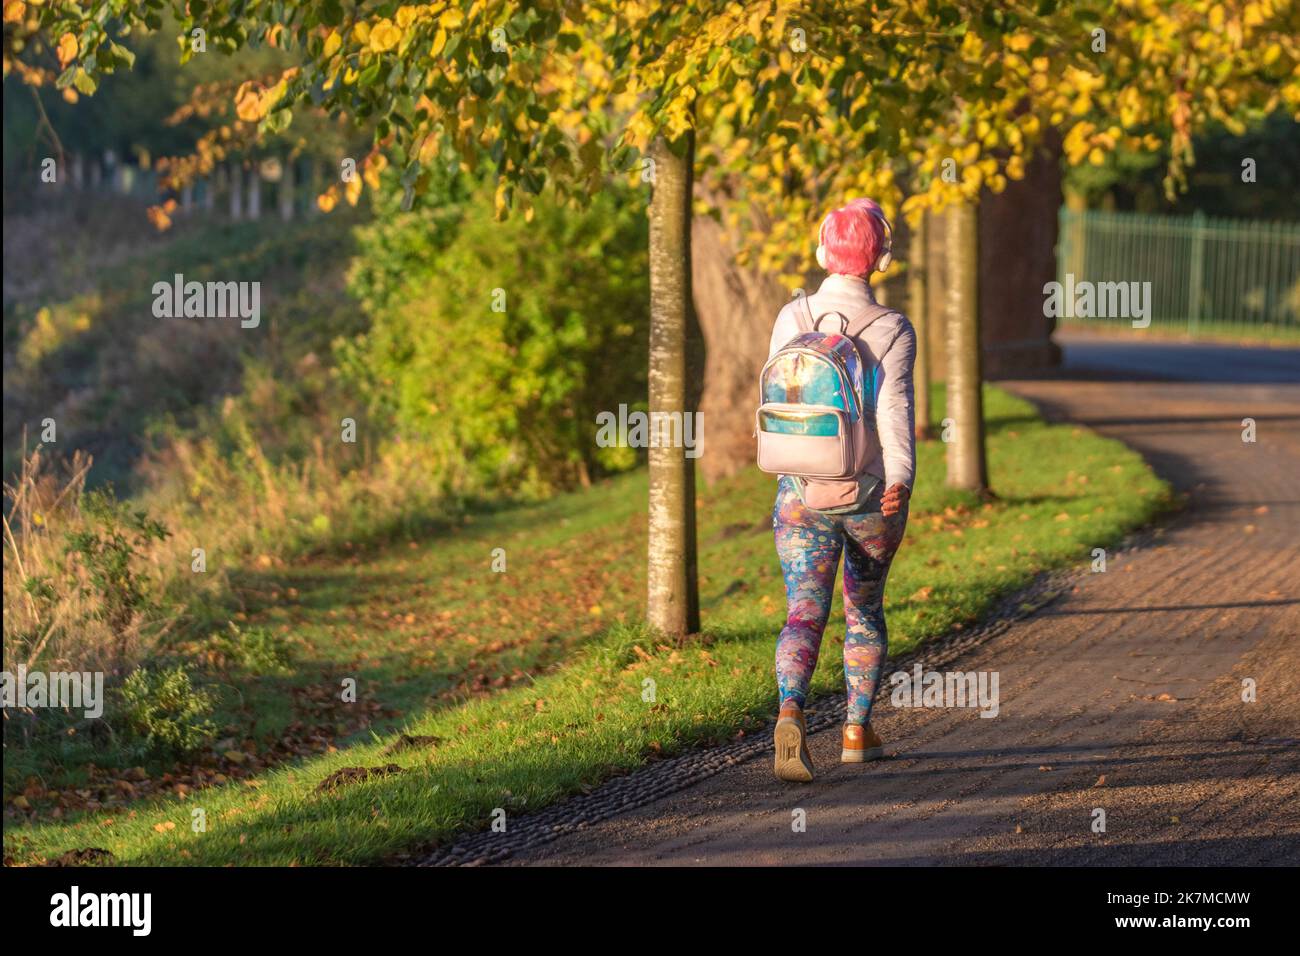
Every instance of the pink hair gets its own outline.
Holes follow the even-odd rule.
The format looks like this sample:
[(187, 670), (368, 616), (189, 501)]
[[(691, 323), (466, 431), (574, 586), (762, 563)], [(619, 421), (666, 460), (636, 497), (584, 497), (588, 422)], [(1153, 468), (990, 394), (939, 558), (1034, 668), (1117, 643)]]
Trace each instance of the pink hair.
[(870, 276), (885, 244), (885, 228), (882, 220), (883, 212), (878, 204), (869, 199), (859, 198), (828, 214), (821, 227), (820, 244), (825, 248), (825, 268), (831, 273), (859, 276)]

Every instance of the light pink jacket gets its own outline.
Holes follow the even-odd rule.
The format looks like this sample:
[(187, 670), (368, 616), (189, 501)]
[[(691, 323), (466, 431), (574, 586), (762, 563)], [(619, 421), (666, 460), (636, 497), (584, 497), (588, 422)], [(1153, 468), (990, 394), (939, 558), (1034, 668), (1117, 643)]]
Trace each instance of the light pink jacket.
[[(915, 471), (915, 444), (913, 370), (916, 352), (916, 333), (906, 317), (896, 313), (879, 317), (855, 339), (868, 371), (876, 366), (876, 428), (867, 430), (872, 447), (865, 473), (883, 479), (885, 489), (897, 483), (913, 487)], [(808, 299), (813, 316), (817, 318), (827, 312), (840, 312), (850, 320), (867, 305), (875, 302), (869, 283), (860, 277), (831, 273)], [(803, 306), (795, 299), (780, 310), (773, 330), (769, 348), (769, 358), (800, 332), (797, 315)], [(822, 327), (822, 331), (837, 331), (838, 324), (829, 319)]]

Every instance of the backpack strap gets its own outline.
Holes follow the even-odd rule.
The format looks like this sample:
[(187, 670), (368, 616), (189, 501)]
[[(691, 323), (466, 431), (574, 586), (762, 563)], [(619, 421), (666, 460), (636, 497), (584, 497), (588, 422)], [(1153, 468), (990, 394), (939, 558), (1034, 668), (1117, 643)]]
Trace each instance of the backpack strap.
[(832, 316), (839, 320), (840, 325), (838, 333), (852, 338), (860, 335), (877, 320), (888, 314), (898, 314), (897, 311), (876, 303), (871, 303), (858, 313), (851, 319), (846, 319), (842, 313), (835, 311), (829, 311), (812, 322), (812, 330), (821, 331), (820, 326), (823, 321)]
[(795, 317), (800, 332), (809, 332), (815, 330), (817, 321), (813, 315), (807, 294), (802, 294), (797, 297), (801, 308), (797, 308)]
[(845, 321), (843, 334), (853, 337), (859, 336), (871, 325), (876, 321), (886, 315), (899, 314), (897, 310), (872, 302), (850, 321)]
[(809, 296), (801, 294), (795, 316), (800, 332), (821, 331), (820, 326), (823, 320), (833, 316), (838, 319), (840, 324), (839, 333), (852, 337), (858, 336), (877, 320), (887, 314), (898, 314), (897, 311), (874, 302), (869, 304), (851, 319), (846, 318), (843, 314), (837, 311), (829, 311), (815, 318), (809, 301)]

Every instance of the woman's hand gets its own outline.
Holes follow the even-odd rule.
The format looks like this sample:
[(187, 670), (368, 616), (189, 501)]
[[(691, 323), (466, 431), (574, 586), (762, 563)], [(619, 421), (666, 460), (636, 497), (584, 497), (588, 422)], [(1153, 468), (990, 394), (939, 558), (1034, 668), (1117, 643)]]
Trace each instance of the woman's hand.
[(889, 487), (881, 497), (881, 513), (886, 517), (897, 515), (910, 499), (910, 488), (901, 482)]

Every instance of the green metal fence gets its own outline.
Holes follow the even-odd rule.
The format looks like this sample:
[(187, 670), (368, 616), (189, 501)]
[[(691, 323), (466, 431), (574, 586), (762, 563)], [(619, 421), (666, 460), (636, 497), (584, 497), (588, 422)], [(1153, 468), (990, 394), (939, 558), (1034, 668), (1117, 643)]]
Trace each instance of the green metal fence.
[[(1080, 283), (1148, 283), (1150, 327), (1196, 334), (1220, 333), (1295, 338), (1300, 336), (1300, 223), (1220, 219), (1197, 214), (1184, 217), (1093, 211), (1077, 212), (1061, 208), (1057, 256), (1058, 280), (1065, 288), (1078, 288)], [(1067, 324), (1132, 326), (1131, 317), (1070, 314), (1058, 320)]]

